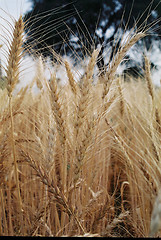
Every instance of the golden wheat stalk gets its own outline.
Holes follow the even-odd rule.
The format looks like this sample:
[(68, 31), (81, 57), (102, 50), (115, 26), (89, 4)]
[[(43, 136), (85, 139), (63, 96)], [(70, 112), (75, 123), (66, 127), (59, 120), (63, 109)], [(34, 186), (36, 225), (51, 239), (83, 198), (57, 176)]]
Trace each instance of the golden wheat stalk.
[(82, 136), (83, 132), (82, 127), (84, 122), (87, 117), (88, 110), (89, 104), (90, 92), (94, 70), (95, 65), (98, 54), (98, 50), (94, 50), (91, 57), (84, 76), (81, 83), (80, 90), (81, 90), (81, 94), (77, 108), (77, 118), (75, 124), (75, 138), (77, 143), (76, 148), (76, 153), (75, 172), (75, 179), (74, 177), (75, 184), (78, 179), (79, 179), (79, 175), (81, 167), (83, 163), (82, 160), (83, 162), (84, 155), (88, 145), (91, 134), (90, 134), (92, 130), (93, 126), (93, 122), (91, 122), (88, 126), (87, 131), (85, 134), (84, 138), (81, 143), (81, 138), (79, 135), (80, 131)]
[[(19, 205), (20, 217), (20, 221), (24, 220), (23, 219), (22, 210), (22, 203), (20, 191), (19, 180), (18, 168), (17, 161), (16, 152), (16, 148), (14, 136), (14, 128), (13, 113), (12, 98), (12, 94), (13, 90), (19, 79), (19, 69), (20, 61), (22, 56), (22, 52), (23, 48), (22, 49), (23, 39), (24, 25), (23, 20), (21, 15), (18, 20), (18, 21), (15, 22), (15, 25), (13, 33), (13, 37), (12, 41), (10, 45), (9, 52), (8, 61), (6, 70), (7, 76), (7, 87), (9, 99), (9, 110), (10, 114), (11, 132), (11, 142), (12, 154), (14, 163), (15, 173), (16, 184), (18, 196)], [(23, 228), (23, 227), (24, 226), (20, 227)]]

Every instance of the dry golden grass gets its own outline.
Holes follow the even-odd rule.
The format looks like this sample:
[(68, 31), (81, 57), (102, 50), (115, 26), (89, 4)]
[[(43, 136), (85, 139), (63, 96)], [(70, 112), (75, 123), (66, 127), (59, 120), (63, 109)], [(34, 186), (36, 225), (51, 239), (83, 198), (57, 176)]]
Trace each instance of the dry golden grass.
[[(161, 107), (160, 103), (161, 89), (152, 88), (149, 65), (146, 59), (145, 79), (139, 79), (135, 81), (126, 82), (120, 77), (115, 76), (117, 68), (129, 48), (145, 34), (142, 32), (138, 32), (120, 48), (107, 73), (101, 76), (102, 80), (93, 85), (93, 73), (97, 58), (98, 51), (94, 49), (84, 75), (80, 83), (75, 81), (71, 68), (67, 61), (64, 62), (69, 80), (63, 87), (58, 86), (56, 73), (52, 72), (50, 84), (46, 79), (43, 70), (41, 57), (39, 61), (38, 70), (34, 79), (40, 91), (36, 95), (32, 91), (32, 83), (14, 95), (12, 93), (18, 81), (19, 71), (19, 64), (22, 48), (22, 42), (13, 38), (8, 56), (7, 76), (8, 88), (0, 91), (0, 180), (0, 236), (55, 236), (120, 237), (146, 237), (150, 234), (160, 236), (159, 227), (160, 215), (156, 224), (155, 213), (158, 205), (156, 203), (151, 223), (151, 218), (155, 197), (159, 194), (161, 169), (160, 142), (160, 125)], [(22, 29), (22, 17), (15, 24), (15, 32), (21, 39)]]

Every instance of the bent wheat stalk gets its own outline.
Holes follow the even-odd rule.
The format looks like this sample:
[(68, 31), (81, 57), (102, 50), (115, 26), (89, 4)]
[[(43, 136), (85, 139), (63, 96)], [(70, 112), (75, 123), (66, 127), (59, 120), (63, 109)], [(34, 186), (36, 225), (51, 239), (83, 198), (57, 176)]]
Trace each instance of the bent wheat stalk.
[(72, 215), (75, 220), (75, 221), (83, 234), (87, 233), (85, 231), (85, 230), (82, 225), (78, 218), (73, 209), (68, 202), (68, 200), (67, 198), (61, 190), (54, 182), (54, 181), (51, 182), (49, 178), (44, 169), (40, 166), (39, 166), (35, 160), (31, 158), (32, 157), (24, 152), (26, 151), (21, 150), (21, 155), (22, 153), (23, 157), (24, 155), (26, 160), (30, 165), (36, 172), (39, 178), (41, 179), (42, 183), (48, 186), (48, 191), (52, 194), (53, 194), (55, 200), (59, 205), (63, 207), (65, 213), (66, 212), (70, 218)]

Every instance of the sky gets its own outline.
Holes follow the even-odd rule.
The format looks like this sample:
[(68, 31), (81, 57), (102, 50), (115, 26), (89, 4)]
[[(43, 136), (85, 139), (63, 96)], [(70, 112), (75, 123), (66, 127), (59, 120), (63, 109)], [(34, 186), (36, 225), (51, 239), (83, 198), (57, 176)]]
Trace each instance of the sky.
[[(0, 0), (0, 8), (2, 9), (12, 16), (17, 19), (21, 13), (22, 14), (23, 14), (31, 8), (31, 1), (29, 0)], [(1, 16), (3, 16), (3, 12), (1, 10)], [(4, 12), (4, 17), (6, 17), (6, 15)]]
[(0, 9), (1, 23), (1, 25), (3, 21), (3, 23), (6, 22), (1, 19), (3, 18), (7, 20), (11, 21), (11, 16), (17, 20), (21, 13), (23, 15), (27, 11), (31, 9), (31, 5), (32, 5), (30, 0), (0, 0)]

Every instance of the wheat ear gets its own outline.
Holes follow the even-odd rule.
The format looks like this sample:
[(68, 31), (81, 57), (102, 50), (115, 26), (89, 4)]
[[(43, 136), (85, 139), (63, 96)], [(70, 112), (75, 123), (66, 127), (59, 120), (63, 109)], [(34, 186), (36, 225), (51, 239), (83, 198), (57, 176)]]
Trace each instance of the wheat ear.
[(77, 120), (75, 125), (76, 133), (76, 138), (78, 135), (78, 131), (81, 127), (85, 116), (86, 115), (89, 98), (90, 92), (91, 80), (93, 75), (95, 63), (96, 63), (96, 59), (98, 55), (98, 50), (94, 50), (94, 51), (90, 59), (89, 63), (87, 67), (86, 72), (82, 80), (80, 88), (81, 92), (81, 94), (78, 106), (77, 116)]
[(104, 87), (102, 97), (102, 99), (104, 99), (108, 93), (109, 89), (108, 84), (113, 81), (116, 71), (119, 65), (125, 56), (128, 50), (139, 40), (145, 36), (145, 33), (141, 32), (140, 32), (135, 34), (130, 38), (130, 35), (129, 37), (125, 44), (125, 45), (122, 46), (118, 51), (110, 66), (109, 65), (109, 69), (106, 75), (106, 81), (104, 83)]
[[(75, 184), (79, 177), (80, 169), (82, 165), (82, 161), (89, 141), (90, 135), (91, 130), (93, 128), (92, 124), (89, 124), (88, 128), (90, 129), (89, 131), (89, 135), (88, 133), (85, 134), (87, 138), (86, 140), (84, 139), (81, 143), (80, 140), (81, 138), (78, 139), (79, 133), (82, 129), (82, 126), (86, 115), (87, 115), (88, 110), (90, 92), (90, 88), (92, 81), (93, 74), (97, 56), (98, 56), (98, 50), (94, 50), (94, 52), (93, 52), (86, 70), (86, 73), (82, 80), (80, 88), (81, 92), (81, 95), (79, 101), (77, 109), (77, 118), (75, 124), (75, 133), (77, 145), (76, 146), (76, 154), (75, 173)], [(88, 134), (88, 138), (87, 136)]]
[(57, 126), (57, 130), (59, 135), (60, 141), (60, 142), (62, 145), (62, 146), (64, 150), (65, 141), (66, 141), (65, 124), (63, 117), (62, 111), (61, 109), (61, 105), (59, 101), (59, 96), (57, 86), (56, 80), (56, 76), (54, 73), (51, 77), (50, 88), (50, 93), (52, 108), (55, 119)]
[(7, 65), (6, 71), (7, 77), (7, 87), (9, 96), (11, 95), (14, 88), (19, 79), (19, 69), (20, 61), (22, 57), (22, 53), (23, 49), (22, 44), (23, 46), (23, 41), (24, 23), (21, 15), (18, 20), (18, 21), (15, 22), (15, 25), (13, 33), (13, 39), (10, 45), (9, 52), (8, 60)]
[(97, 57), (99, 53), (99, 52), (97, 49), (93, 51), (90, 61), (87, 68), (86, 75), (86, 80), (87, 82), (91, 80), (93, 75), (94, 67), (95, 66)]

